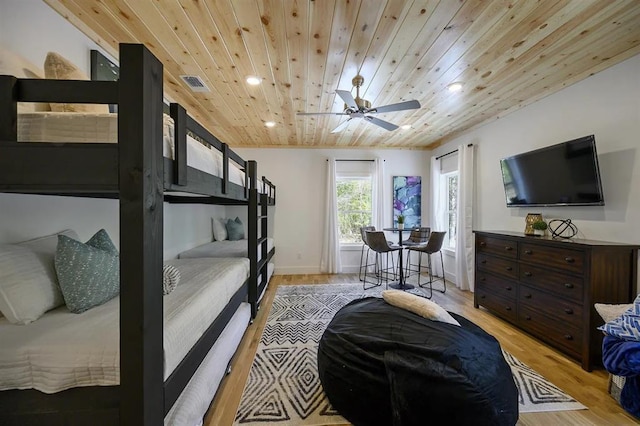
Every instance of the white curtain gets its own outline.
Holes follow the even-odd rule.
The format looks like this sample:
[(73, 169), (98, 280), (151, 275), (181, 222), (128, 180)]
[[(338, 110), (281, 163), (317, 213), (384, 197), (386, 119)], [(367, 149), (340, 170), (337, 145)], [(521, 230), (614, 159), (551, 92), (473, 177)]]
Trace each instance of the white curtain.
[(372, 187), (373, 194), (372, 199), (372, 206), (373, 210), (372, 225), (376, 227), (376, 230), (381, 230), (384, 226), (384, 208), (383, 203), (385, 191), (384, 186), (384, 160), (378, 157), (374, 161), (374, 169), (372, 179), (373, 184)]
[(326, 207), (321, 262), (321, 272), (328, 273), (341, 273), (340, 249), (338, 223), (337, 208), (336, 173), (336, 160), (330, 157), (327, 161)]
[(472, 229), (473, 231), (473, 204), (474, 190), (473, 185), (475, 177), (474, 164), (474, 146), (465, 144), (458, 147), (458, 185), (456, 253), (456, 270), (457, 286), (462, 290), (467, 290), (474, 291), (474, 243)]
[[(446, 200), (442, 193), (441, 159), (437, 159), (436, 157), (432, 157), (431, 162), (431, 208), (430, 215), (431, 231), (448, 231), (447, 227), (444, 222), (446, 210)], [(440, 262), (432, 261), (433, 274), (443, 276), (444, 272), (442, 270)]]

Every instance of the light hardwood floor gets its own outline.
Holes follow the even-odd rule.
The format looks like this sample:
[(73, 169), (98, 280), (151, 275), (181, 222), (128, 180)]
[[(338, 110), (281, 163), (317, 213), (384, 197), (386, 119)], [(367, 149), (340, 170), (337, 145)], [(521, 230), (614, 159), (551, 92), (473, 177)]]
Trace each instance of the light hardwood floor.
[[(460, 291), (449, 283), (445, 294), (434, 292), (433, 300), (448, 310), (462, 315), (472, 321), (497, 338), (504, 349), (511, 353), (586, 406), (588, 410), (520, 414), (518, 425), (630, 425), (639, 423), (619, 406), (607, 392), (608, 374), (603, 370), (595, 370), (590, 373), (582, 370), (579, 364), (482, 309), (473, 308), (473, 293)], [(205, 419), (204, 426), (225, 426), (232, 425), (257, 346), (277, 287), (282, 285), (340, 283), (359, 283), (357, 276), (352, 274), (343, 274), (331, 275), (273, 275), (256, 320), (247, 330), (233, 362), (232, 372), (225, 378)]]

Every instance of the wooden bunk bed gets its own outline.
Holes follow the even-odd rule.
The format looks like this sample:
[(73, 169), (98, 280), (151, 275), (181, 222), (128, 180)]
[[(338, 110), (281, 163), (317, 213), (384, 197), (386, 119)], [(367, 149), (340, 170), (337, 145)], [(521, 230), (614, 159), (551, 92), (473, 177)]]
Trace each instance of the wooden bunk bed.
[(272, 238), (268, 238), (268, 207), (275, 204), (275, 186), (263, 176), (260, 183), (261, 190), (251, 192), (249, 199), (249, 217), (248, 236), (247, 240), (233, 241), (224, 240), (211, 242), (180, 253), (178, 257), (182, 259), (189, 258), (249, 257), (251, 266), (250, 279), (253, 284), (250, 288), (250, 300), (257, 302), (252, 305), (252, 317), (256, 316), (259, 305), (272, 273), (271, 267), (274, 266), (271, 262), (276, 250)]
[[(49, 395), (33, 390), (9, 390), (0, 392), (0, 424), (87, 424), (160, 425), (242, 302), (248, 300), (255, 315), (261, 283), (257, 279), (265, 264), (257, 262), (258, 249), (266, 261), (266, 207), (275, 203), (275, 187), (264, 177), (259, 190), (256, 162), (245, 161), (189, 117), (181, 106), (172, 103), (171, 112), (175, 127), (175, 160), (164, 158), (161, 145), (163, 116), (163, 66), (144, 45), (121, 44), (120, 49), (120, 79), (116, 82), (19, 79), (0, 75), (0, 192), (118, 198), (120, 222), (120, 291), (119, 308), (120, 330), (120, 385), (73, 388)], [(249, 215), (250, 276), (167, 379), (163, 379), (163, 302), (161, 289), (163, 258), (163, 202), (248, 205)], [(118, 143), (17, 143), (17, 102), (50, 102), (118, 104)], [(223, 177), (213, 176), (187, 165), (186, 133), (187, 129), (223, 153)], [(245, 170), (245, 186), (229, 182), (230, 160), (239, 164)]]

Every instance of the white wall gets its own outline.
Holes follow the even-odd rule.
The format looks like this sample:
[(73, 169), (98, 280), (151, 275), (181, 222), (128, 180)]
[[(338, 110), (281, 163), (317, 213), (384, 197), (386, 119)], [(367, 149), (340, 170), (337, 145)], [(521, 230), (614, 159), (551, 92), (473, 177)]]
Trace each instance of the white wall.
[[(422, 223), (428, 226), (427, 201), (429, 179), (428, 151), (399, 150), (309, 149), (266, 149), (232, 148), (244, 158), (257, 161), (259, 177), (264, 175), (277, 186), (277, 205), (272, 208), (274, 219), (272, 227), (276, 246), (275, 266), (278, 274), (319, 273), (322, 244), (322, 234), (325, 215), (325, 198), (327, 158), (332, 157), (342, 159), (372, 159), (378, 156), (385, 160), (385, 179), (384, 222), (387, 227), (392, 225), (392, 175), (422, 175), (423, 196)], [(360, 253), (359, 249), (343, 253), (343, 272), (357, 271)], [(390, 234), (390, 239), (395, 237)]]
[[(0, 243), (10, 243), (50, 234), (69, 228), (75, 229), (84, 241), (101, 228), (105, 228), (115, 243), (119, 246), (119, 232), (118, 201), (112, 200), (9, 194), (0, 194)], [(42, 69), (47, 51), (56, 51), (74, 63), (88, 75), (90, 74), (90, 49), (97, 49), (105, 52), (41, 0), (0, 0), (0, 43)], [(164, 259), (176, 257), (179, 252), (212, 240), (210, 220), (212, 216), (225, 216), (225, 208), (221, 206), (195, 205), (172, 205), (164, 202)]]
[(88, 52), (92, 49), (99, 50), (110, 58), (101, 48), (52, 9), (41, 0), (1, 0), (0, 5), (0, 42), (7, 48), (18, 53), (42, 70), (46, 54), (50, 51), (58, 52), (68, 59), (88, 75), (90, 71), (90, 57)]
[[(460, 144), (472, 143), (476, 145), (476, 199), (474, 229), (523, 231), (527, 212), (541, 212), (545, 219), (570, 218), (580, 231), (579, 238), (640, 244), (640, 156), (638, 150), (640, 146), (640, 54), (522, 109), (478, 128), (433, 151), (434, 156), (453, 150)], [(606, 206), (530, 208), (507, 208), (499, 163), (501, 158), (591, 134), (595, 137)]]

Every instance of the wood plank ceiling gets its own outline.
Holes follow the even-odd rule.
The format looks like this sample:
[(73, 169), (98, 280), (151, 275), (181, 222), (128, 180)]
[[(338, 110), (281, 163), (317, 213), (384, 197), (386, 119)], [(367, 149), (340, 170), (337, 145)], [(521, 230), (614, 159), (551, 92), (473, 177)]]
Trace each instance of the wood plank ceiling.
[[(479, 124), (507, 114), (640, 52), (640, 0), (623, 0), (271, 0), (43, 0), (116, 58), (118, 42), (144, 43), (164, 64), (166, 95), (177, 102), (221, 140), (233, 146), (432, 148)], [(353, 119), (342, 133), (331, 133), (346, 117), (333, 115), (297, 116), (296, 112), (342, 112), (345, 106), (334, 90), (352, 90), (352, 78), (358, 74), (365, 78), (359, 94), (376, 106), (416, 99), (422, 104), (421, 109), (378, 114), (381, 119), (412, 128), (388, 131), (361, 119)], [(210, 93), (194, 93), (180, 80), (180, 75), (199, 75), (210, 89)], [(251, 74), (263, 79), (259, 86), (248, 86), (244, 79)], [(447, 88), (453, 82), (462, 82), (462, 90), (453, 94)], [(269, 120), (277, 124), (271, 128), (264, 127)]]

